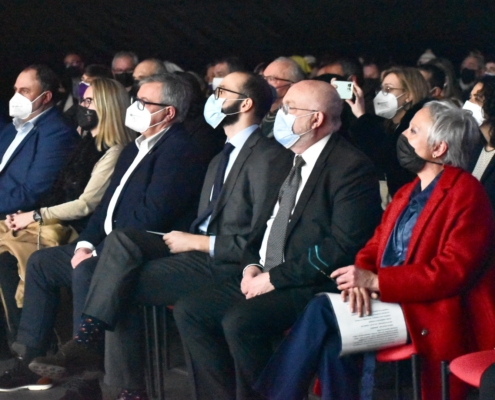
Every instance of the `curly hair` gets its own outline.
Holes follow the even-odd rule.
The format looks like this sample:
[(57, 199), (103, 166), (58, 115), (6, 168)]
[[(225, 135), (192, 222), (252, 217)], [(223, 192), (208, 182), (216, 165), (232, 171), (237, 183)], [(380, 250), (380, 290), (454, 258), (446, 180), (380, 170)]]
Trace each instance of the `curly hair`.
[(483, 86), (479, 94), (480, 94), (483, 100), (483, 110), (486, 123), (490, 126), (490, 141), (489, 145), (495, 148), (495, 76), (484, 75), (479, 81)]

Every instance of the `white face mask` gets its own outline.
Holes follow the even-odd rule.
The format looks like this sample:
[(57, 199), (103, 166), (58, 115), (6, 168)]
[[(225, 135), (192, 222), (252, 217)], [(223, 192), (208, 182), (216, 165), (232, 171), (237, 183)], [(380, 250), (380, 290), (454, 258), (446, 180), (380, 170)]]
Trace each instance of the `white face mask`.
[(387, 94), (380, 90), (373, 100), (374, 107), (376, 116), (377, 115), (387, 119), (392, 119), (397, 113), (404, 105), (398, 108), (398, 99), (406, 93), (404, 93), (397, 97), (390, 93)]
[(138, 110), (138, 103), (137, 101), (127, 108), (125, 122), (125, 126), (137, 132), (142, 133), (155, 126), (163, 122), (163, 120), (155, 124), (150, 126), (152, 115), (156, 114), (164, 110), (164, 108), (153, 113), (150, 113), (145, 106), (143, 110)]
[(222, 77), (214, 77), (212, 81), (212, 89), (213, 91), (220, 85), (224, 78)]
[(310, 129), (307, 131), (299, 134), (295, 134), (292, 129), (296, 119), (302, 117), (314, 114), (314, 112), (300, 116), (296, 116), (291, 114), (285, 114), (283, 110), (279, 109), (276, 116), (273, 129), (273, 133), (276, 140), (287, 149), (291, 148), (302, 136), (308, 133), (314, 129)]
[[(208, 99), (205, 104), (204, 111), (204, 117), (207, 123), (215, 129), (223, 120), (227, 115), (232, 115), (241, 113), (240, 111), (235, 113), (225, 114), (222, 110), (223, 103), (228, 99), (225, 98), (221, 98), (215, 99), (215, 95), (213, 93)], [(233, 101), (242, 101), (246, 99), (244, 98), (242, 99), (229, 99)]]
[(15, 93), (9, 103), (9, 116), (21, 119), (25, 119), (29, 117), (32, 113), (37, 110), (32, 110), (32, 104), (38, 99), (46, 92), (43, 92), (37, 97), (32, 101), (31, 101), (19, 93)]
[(464, 103), (464, 104), (462, 108), (471, 112), (479, 127), (480, 126), (481, 126), (485, 120), (484, 116), (484, 112), (481, 106), (471, 102), (469, 100)]

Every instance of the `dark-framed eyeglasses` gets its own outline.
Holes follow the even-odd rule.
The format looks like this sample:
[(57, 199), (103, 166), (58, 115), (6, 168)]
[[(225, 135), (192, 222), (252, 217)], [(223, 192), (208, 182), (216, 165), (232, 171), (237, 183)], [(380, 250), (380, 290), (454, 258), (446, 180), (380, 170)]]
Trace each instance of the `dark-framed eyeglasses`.
[(263, 74), (263, 78), (270, 84), (276, 84), (279, 82), (287, 82), (287, 86), (290, 85), (294, 84), (294, 82), (290, 80), (280, 78), (273, 76), (264, 76)]
[(281, 104), (283, 105), (280, 105), (279, 109), (282, 110), (285, 115), (288, 115), (290, 110), (295, 110), (308, 111), (313, 113), (318, 112), (319, 112), (319, 110), (315, 110), (300, 108), (290, 106), (286, 104)]
[(158, 103), (146, 101), (142, 99), (140, 99), (136, 97), (135, 100), (138, 104), (137, 103), (137, 108), (142, 111), (145, 107), (147, 105), (155, 105), (164, 107), (168, 107), (171, 105), (160, 103)]
[[(244, 98), (246, 98), (250, 97), (245, 94), (241, 93), (228, 89), (218, 86), (214, 91), (214, 97), (216, 101), (223, 93), (224, 92), (228, 92), (240, 95), (240, 96), (244, 96)], [(242, 100), (244, 100), (243, 98)]]
[(89, 98), (85, 98), (81, 100), (80, 104), (84, 107), (89, 108), (93, 101), (93, 98), (87, 97)]

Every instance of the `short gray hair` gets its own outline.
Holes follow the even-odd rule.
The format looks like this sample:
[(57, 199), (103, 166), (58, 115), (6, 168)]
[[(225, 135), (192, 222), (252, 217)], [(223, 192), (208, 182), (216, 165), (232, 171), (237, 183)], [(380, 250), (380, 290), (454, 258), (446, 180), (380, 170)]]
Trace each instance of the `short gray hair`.
[(443, 141), (447, 144), (448, 150), (440, 160), (445, 164), (463, 168), (467, 168), (469, 158), (474, 146), (479, 140), (480, 135), (478, 126), (470, 111), (461, 109), (452, 102), (444, 100), (442, 101), (430, 101), (423, 106), (428, 109), (433, 123), (428, 134), (428, 145), (432, 147)]
[(126, 57), (132, 59), (134, 66), (135, 67), (139, 62), (138, 56), (134, 52), (130, 51), (118, 51), (114, 56), (112, 62), (112, 68), (113, 70), (116, 59)]
[(148, 83), (158, 82), (162, 84), (161, 95), (160, 102), (174, 107), (176, 112), (175, 121), (178, 122), (182, 122), (187, 114), (190, 106), (192, 95), (192, 88), (189, 82), (183, 77), (177, 74), (169, 73), (163, 74), (156, 74), (146, 78), (141, 81), (141, 85)]
[(305, 75), (301, 68), (300, 67), (295, 61), (290, 58), (286, 57), (279, 57), (273, 61), (282, 62), (283, 62), (290, 66), (289, 73), (290, 80), (296, 83), (300, 81), (305, 79)]

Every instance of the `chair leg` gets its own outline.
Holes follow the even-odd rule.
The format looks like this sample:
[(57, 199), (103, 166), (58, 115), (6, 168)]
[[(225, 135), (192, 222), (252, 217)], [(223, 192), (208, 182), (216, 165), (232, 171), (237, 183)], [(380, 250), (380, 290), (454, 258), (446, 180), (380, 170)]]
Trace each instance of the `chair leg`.
[(163, 366), (162, 361), (162, 350), (160, 345), (159, 328), (159, 320), (157, 307), (153, 305), (152, 309), (153, 331), (154, 350), (155, 366), (155, 379), (158, 395), (158, 400), (165, 400), (164, 389)]
[(156, 398), (155, 381), (153, 372), (152, 351), (151, 336), (149, 320), (150, 320), (150, 308), (143, 305), (143, 316), (145, 332), (146, 369), (147, 369), (145, 376), (146, 378), (146, 388), (147, 392), (151, 398)]
[(450, 395), (449, 374), (449, 369), (448, 362), (446, 361), (442, 361), (441, 364), (441, 370), (442, 392), (442, 400), (450, 400)]
[(163, 333), (164, 355), (164, 364), (166, 372), (170, 371), (171, 367), (170, 352), (170, 338), (169, 334), (170, 324), (170, 311), (167, 307), (163, 307)]
[(420, 367), (419, 362), (420, 362), (419, 358), (417, 354), (411, 354), (412, 375), (413, 397), (414, 400), (420, 400), (421, 398), (421, 388), (420, 381), (421, 383), (420, 374)]
[(402, 400), (401, 382), (400, 377), (400, 363), (401, 362), (397, 361), (395, 363), (395, 392), (396, 400)]

